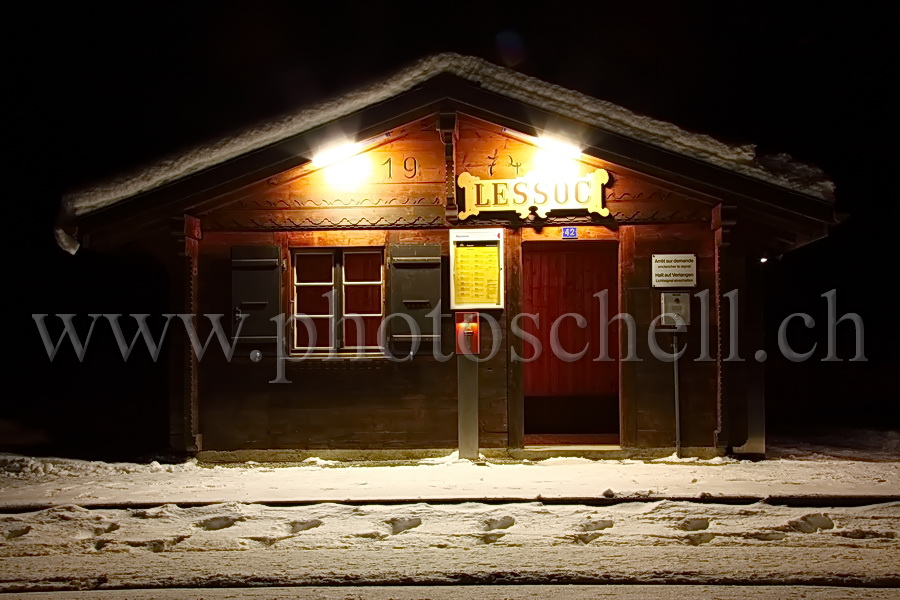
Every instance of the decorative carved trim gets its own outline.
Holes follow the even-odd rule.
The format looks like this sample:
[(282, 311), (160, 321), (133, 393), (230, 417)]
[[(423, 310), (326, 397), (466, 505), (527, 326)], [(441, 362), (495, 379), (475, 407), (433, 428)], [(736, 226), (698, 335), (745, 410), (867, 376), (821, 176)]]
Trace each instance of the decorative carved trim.
[(702, 222), (709, 221), (709, 216), (706, 210), (696, 209), (691, 211), (687, 211), (675, 210), (671, 212), (658, 210), (651, 213), (645, 213), (639, 210), (629, 214), (624, 213), (620, 211), (616, 211), (613, 216), (617, 222), (634, 223), (660, 223), (683, 222)]
[(204, 221), (204, 228), (208, 230), (289, 230), (312, 229), (345, 228), (399, 228), (442, 227), (449, 225), (443, 216), (425, 217), (418, 216), (414, 217), (407, 216), (370, 218), (366, 217), (350, 218), (344, 217), (287, 217), (277, 220), (269, 216), (262, 215), (241, 220), (234, 219), (222, 220), (211, 218)]
[(642, 191), (635, 193), (628, 191), (624, 191), (617, 193), (611, 188), (606, 195), (606, 202), (615, 202), (632, 200), (647, 201), (655, 200), (658, 201), (668, 201), (673, 196), (678, 196), (685, 199), (685, 195), (677, 194), (668, 190), (656, 189), (649, 193), (646, 193)]
[[(203, 219), (203, 228), (210, 231), (235, 230), (287, 230), (317, 228), (399, 228), (446, 226), (454, 224), (443, 215), (420, 215), (410, 214), (404, 215), (371, 213), (365, 216), (343, 216), (343, 210), (325, 216), (321, 213), (305, 215), (300, 212), (289, 214), (249, 211), (245, 214), (236, 211), (219, 214), (213, 214)], [(698, 208), (694, 210), (655, 211), (647, 212), (636, 210), (631, 212), (615, 211), (608, 217), (598, 217), (594, 215), (551, 215), (543, 220), (532, 213), (528, 219), (521, 220), (512, 213), (508, 216), (486, 218), (481, 215), (472, 217), (472, 224), (503, 227), (577, 225), (653, 224), (658, 223), (708, 222), (712, 219), (709, 211)]]
[(403, 198), (391, 197), (393, 198), (325, 199), (295, 199), (263, 200), (245, 199), (227, 208), (227, 210), (243, 209), (252, 210), (320, 208), (320, 207), (337, 208), (392, 206), (441, 206), (445, 202), (439, 197), (423, 197), (415, 198), (411, 197)]
[(533, 217), (525, 220), (521, 220), (513, 217), (505, 218), (493, 218), (473, 217), (471, 224), (498, 227), (547, 226), (582, 226), (597, 225), (611, 227), (615, 227), (619, 225), (696, 222), (706, 222), (710, 221), (708, 211), (699, 209), (689, 212), (675, 211), (671, 212), (659, 211), (645, 214), (641, 211), (637, 211), (627, 214), (620, 211), (613, 213), (610, 217), (602, 218), (586, 215), (553, 216), (543, 219)]
[(456, 178), (455, 143), (459, 136), (457, 113), (453, 111), (442, 111), (438, 116), (436, 125), (445, 149), (445, 183), (446, 205), (448, 217), (455, 218), (458, 209), (456, 201)]

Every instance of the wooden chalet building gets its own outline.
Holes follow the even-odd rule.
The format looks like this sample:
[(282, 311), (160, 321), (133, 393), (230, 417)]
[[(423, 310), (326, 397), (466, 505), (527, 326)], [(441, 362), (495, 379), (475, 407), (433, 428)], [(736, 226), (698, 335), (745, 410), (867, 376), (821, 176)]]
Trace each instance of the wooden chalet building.
[[(831, 183), (812, 167), (756, 157), (752, 147), (734, 147), (471, 57), (444, 53), (424, 60), (384, 81), (106, 185), (71, 193), (63, 200), (69, 218), (56, 232), (63, 247), (148, 254), (166, 267), (172, 291), (171, 312), (195, 314), (203, 340), (209, 330), (208, 314), (221, 314), (230, 334), (244, 314), (240, 340), (230, 362), (215, 345), (199, 360), (182, 332), (173, 337), (169, 410), (171, 446), (178, 450), (456, 448), (458, 436), (454, 313), (466, 309), (481, 315), (478, 375), (478, 431), (480, 448), (510, 449), (567, 444), (671, 451), (676, 442), (688, 452), (765, 453), (762, 362), (753, 359), (762, 347), (761, 261), (823, 236), (834, 221)], [(676, 338), (687, 350), (674, 371), (673, 362), (654, 357), (646, 335), (669, 292), (681, 293), (665, 300), (690, 304), (690, 323)], [(673, 334), (657, 332), (660, 348), (671, 351)], [(739, 290), (739, 309), (732, 317), (727, 293)], [(340, 142), (353, 142), (345, 155), (328, 154)], [(601, 315), (602, 291), (607, 290), (608, 314)], [(608, 360), (599, 360), (603, 340), (609, 343)], [(620, 311), (634, 320), (620, 319), (604, 327)], [(303, 313), (309, 319), (291, 323), (290, 315)], [(554, 337), (564, 352), (553, 354)]]

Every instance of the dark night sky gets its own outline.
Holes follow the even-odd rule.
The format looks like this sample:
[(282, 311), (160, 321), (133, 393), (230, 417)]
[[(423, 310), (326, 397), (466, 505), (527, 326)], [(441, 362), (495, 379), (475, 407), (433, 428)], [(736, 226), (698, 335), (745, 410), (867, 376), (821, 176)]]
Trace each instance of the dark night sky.
[[(427, 10), (415, 5), (369, 3), (334, 14), (310, 13), (302, 2), (226, 3), (219, 7), (180, 6), (176, 9), (94, 13), (83, 10), (54, 15), (62, 28), (51, 63), (54, 112), (62, 152), (60, 184), (68, 187), (121, 172), (148, 161), (384, 76), (424, 55), (447, 50), (475, 55), (728, 141), (757, 143), (765, 151), (783, 151), (821, 166), (849, 188), (859, 184), (858, 172), (880, 171), (892, 149), (884, 130), (895, 110), (891, 85), (898, 55), (897, 12), (850, 13), (846, 8), (802, 9), (749, 7), (721, 9), (689, 3), (593, 3), (583, 8), (541, 10), (483, 4), (459, 10)], [(840, 209), (852, 207), (849, 191), (841, 197)]]
[[(884, 216), (896, 203), (897, 128), (895, 82), (900, 74), (900, 20), (897, 9), (865, 9), (858, 5), (812, 3), (796, 8), (775, 4), (649, 2), (594, 2), (582, 6), (469, 3), (443, 4), (431, 10), (423, 4), (373, 2), (328, 13), (312, 12), (306, 3), (270, 2), (169, 5), (124, 3), (114, 10), (78, 4), (9, 21), (17, 36), (8, 57), (25, 82), (10, 94), (22, 103), (27, 136), (18, 146), (28, 163), (18, 180), (30, 188), (26, 245), (51, 277), (29, 268), (25, 312), (79, 312), (78, 287), (90, 285), (53, 245), (49, 227), (62, 192), (140, 167), (159, 158), (383, 77), (423, 56), (446, 50), (477, 56), (730, 142), (755, 143), (766, 153), (785, 152), (823, 167), (838, 184), (838, 209), (851, 217), (830, 239), (787, 256), (774, 276), (776, 314), (820, 300), (819, 293), (837, 287), (841, 312), (856, 310), (865, 318), (876, 364), (888, 366), (898, 355), (888, 341), (884, 319), (897, 327), (897, 311), (886, 286), (898, 273), (878, 244), (893, 239), (894, 222)], [(849, 380), (869, 377), (862, 366), (843, 364), (838, 376)], [(25, 335), (37, 338), (27, 313)]]

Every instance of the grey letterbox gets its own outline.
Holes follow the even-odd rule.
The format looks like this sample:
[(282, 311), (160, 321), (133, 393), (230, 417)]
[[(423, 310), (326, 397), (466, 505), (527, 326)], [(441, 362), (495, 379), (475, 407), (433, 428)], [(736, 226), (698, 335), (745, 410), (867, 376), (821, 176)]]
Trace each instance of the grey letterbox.
[(411, 328), (405, 319), (398, 317), (391, 318), (389, 326), (390, 344), (400, 353), (407, 353), (411, 345), (417, 338), (420, 342), (419, 351), (430, 352), (433, 343), (440, 343), (440, 320), (429, 316), (440, 303), (442, 275), (441, 249), (439, 244), (416, 244), (414, 245), (390, 245), (390, 289), (389, 314), (405, 314), (410, 316), (417, 326), (417, 332)]
[(236, 334), (241, 315), (247, 315), (240, 331), (240, 341), (269, 342), (276, 342), (276, 323), (269, 320), (281, 313), (281, 263), (280, 248), (276, 246), (236, 246), (231, 248), (232, 286), (232, 312), (229, 316), (232, 323), (232, 335)]

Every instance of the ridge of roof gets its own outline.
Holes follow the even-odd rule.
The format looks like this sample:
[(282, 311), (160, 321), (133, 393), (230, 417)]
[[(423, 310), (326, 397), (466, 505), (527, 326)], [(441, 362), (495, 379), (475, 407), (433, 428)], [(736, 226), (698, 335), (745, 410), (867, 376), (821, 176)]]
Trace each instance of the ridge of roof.
[(479, 84), (482, 88), (615, 133), (827, 202), (834, 201), (834, 185), (820, 168), (791, 159), (790, 155), (758, 156), (754, 144), (729, 145), (708, 135), (689, 132), (674, 124), (638, 114), (618, 105), (496, 65), (480, 58), (447, 52), (423, 58), (386, 79), (267, 122), (239, 133), (162, 160), (149, 167), (63, 195), (64, 208), (77, 218), (247, 153), (294, 136), (410, 90), (440, 73), (449, 73)]

